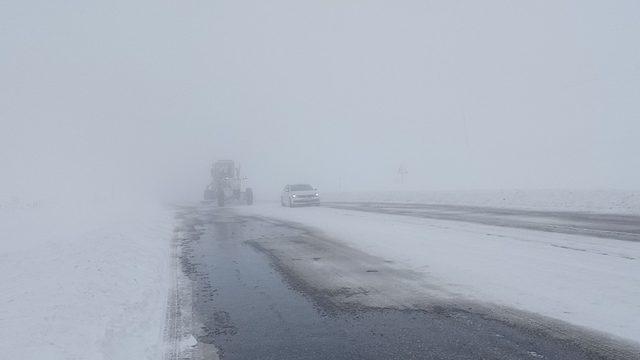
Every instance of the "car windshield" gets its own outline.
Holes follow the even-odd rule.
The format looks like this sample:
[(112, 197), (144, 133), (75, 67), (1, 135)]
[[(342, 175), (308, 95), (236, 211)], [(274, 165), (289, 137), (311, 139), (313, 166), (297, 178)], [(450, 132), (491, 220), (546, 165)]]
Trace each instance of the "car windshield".
[(306, 191), (313, 190), (313, 188), (311, 185), (307, 184), (297, 184), (295, 185), (291, 185), (290, 188), (291, 191)]

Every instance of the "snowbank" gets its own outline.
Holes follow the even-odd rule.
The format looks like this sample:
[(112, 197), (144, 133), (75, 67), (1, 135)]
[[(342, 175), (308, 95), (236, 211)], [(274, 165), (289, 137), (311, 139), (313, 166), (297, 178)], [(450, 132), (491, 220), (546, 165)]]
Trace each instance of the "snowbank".
[(171, 212), (160, 207), (106, 204), (87, 206), (80, 205), (64, 206), (31, 202), (24, 204), (14, 200), (0, 208), (0, 354), (8, 359), (161, 359), (166, 305), (169, 283), (169, 247), (173, 222)]
[(391, 261), (398, 266), (426, 274), (425, 279), (437, 279), (437, 286), (463, 299), (494, 303), (532, 312), (601, 331), (640, 343), (640, 270), (640, 243), (498, 227), (458, 222), (444, 221), (326, 208), (284, 208), (274, 204), (262, 204), (252, 207), (238, 207), (236, 211), (300, 223), (318, 229), (329, 236), (368, 253)]
[(460, 205), (554, 211), (580, 211), (601, 213), (640, 214), (640, 192), (605, 190), (580, 191), (560, 190), (508, 190), (480, 191), (395, 191), (331, 193), (323, 194), (323, 201), (374, 202), (400, 202), (451, 205)]

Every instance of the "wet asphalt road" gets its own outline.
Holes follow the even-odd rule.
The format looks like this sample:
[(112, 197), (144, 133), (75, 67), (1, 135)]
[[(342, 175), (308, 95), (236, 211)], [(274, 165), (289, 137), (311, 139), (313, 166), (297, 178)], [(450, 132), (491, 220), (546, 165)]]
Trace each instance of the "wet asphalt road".
[[(222, 359), (565, 359), (593, 359), (614, 358), (585, 349), (572, 340), (556, 338), (544, 333), (497, 320), (454, 307), (441, 306), (427, 310), (404, 310), (371, 308), (364, 306), (338, 306), (332, 300), (333, 294), (316, 289), (290, 270), (272, 253), (267, 252), (261, 244), (266, 241), (278, 242), (281, 236), (293, 242), (310, 241), (305, 232), (289, 225), (252, 217), (237, 216), (232, 210), (201, 207), (180, 210), (181, 227), (188, 235), (180, 242), (182, 271), (191, 279), (194, 323), (199, 324), (193, 332), (199, 344), (214, 344)], [(322, 242), (323, 238), (313, 238), (313, 242)]]
[(579, 212), (537, 211), (530, 210), (510, 209), (470, 206), (372, 202), (329, 202), (322, 205), (328, 207), (386, 214), (411, 216), (415, 217), (468, 222), (489, 225), (561, 233), (583, 235), (596, 237), (630, 241), (640, 241), (640, 216), (613, 214), (603, 214)]

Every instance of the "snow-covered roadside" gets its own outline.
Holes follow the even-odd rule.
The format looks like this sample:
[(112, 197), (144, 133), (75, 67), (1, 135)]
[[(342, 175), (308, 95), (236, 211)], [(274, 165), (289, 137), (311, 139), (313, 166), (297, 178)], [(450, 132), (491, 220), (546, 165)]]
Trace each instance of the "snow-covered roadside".
[(253, 207), (238, 207), (236, 211), (296, 222), (313, 227), (336, 239), (368, 253), (394, 262), (398, 266), (424, 273), (430, 279), (438, 279), (438, 285), (464, 299), (476, 300), (514, 307), (601, 331), (640, 343), (640, 267), (640, 243), (488, 226), (458, 222), (444, 221), (325, 208), (283, 208), (276, 204), (260, 204)]
[(322, 195), (324, 201), (371, 202), (392, 202), (476, 206), (546, 211), (571, 211), (624, 214), (640, 214), (640, 192), (607, 190), (478, 190), (476, 191), (393, 191), (359, 192), (327, 193)]
[(170, 248), (173, 220), (171, 211), (160, 206), (121, 204), (100, 204), (64, 206), (33, 203), (29, 206), (4, 206), (0, 210), (0, 354), (6, 359), (157, 359), (162, 357), (165, 310), (170, 282)]

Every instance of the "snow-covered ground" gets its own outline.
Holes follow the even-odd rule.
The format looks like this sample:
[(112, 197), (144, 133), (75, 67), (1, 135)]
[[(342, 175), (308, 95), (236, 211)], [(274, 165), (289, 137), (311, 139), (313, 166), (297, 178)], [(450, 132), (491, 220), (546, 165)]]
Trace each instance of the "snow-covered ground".
[[(164, 346), (165, 311), (171, 279), (170, 244), (174, 222), (172, 209), (139, 202), (55, 205), (50, 202), (0, 201), (0, 355), (12, 359), (156, 359), (162, 357)], [(487, 226), (326, 208), (283, 208), (276, 204), (265, 203), (250, 207), (236, 207), (237, 211), (293, 221), (316, 228), (332, 237), (370, 254), (394, 261), (396, 265), (423, 273), (450, 292), (465, 299), (486, 301), (530, 311), (640, 342), (640, 273), (640, 243)], [(338, 197), (352, 201), (403, 201), (561, 210), (601, 211), (638, 214), (638, 196), (631, 193), (601, 196), (590, 195), (589, 200), (570, 199), (568, 195), (512, 195), (499, 200), (495, 193), (456, 196), (400, 193), (373, 193)]]
[(640, 343), (640, 247), (640, 243), (465, 223), (369, 213), (329, 208), (284, 208), (276, 204), (263, 203), (252, 207), (237, 207), (238, 212), (265, 216), (300, 223), (318, 229), (329, 236), (368, 253), (392, 261), (399, 266), (425, 274), (425, 278), (437, 279), (437, 285), (461, 298), (493, 303), (522, 309), (607, 333)]
[(504, 190), (478, 190), (476, 191), (394, 191), (360, 192), (327, 193), (322, 195), (324, 201), (375, 202), (400, 202), (434, 204), (479, 206), (550, 211), (581, 211), (601, 213), (640, 214), (640, 192), (607, 190)]
[(162, 358), (165, 311), (170, 282), (170, 243), (173, 225), (172, 212), (159, 206), (122, 204), (58, 205), (34, 202), (24, 204), (17, 201), (10, 201), (0, 207), (0, 356), (7, 359), (155, 359)]

